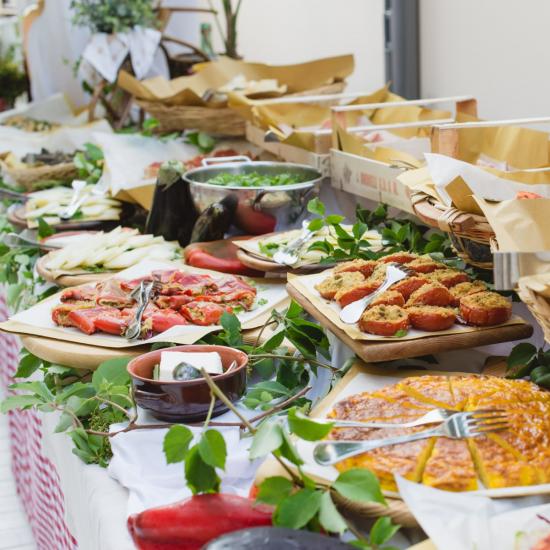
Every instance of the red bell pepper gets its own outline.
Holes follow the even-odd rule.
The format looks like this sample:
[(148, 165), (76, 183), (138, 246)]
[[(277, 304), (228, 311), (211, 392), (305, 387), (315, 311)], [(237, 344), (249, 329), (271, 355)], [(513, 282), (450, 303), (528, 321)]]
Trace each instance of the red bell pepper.
[(226, 533), (247, 528), (272, 525), (273, 507), (255, 503), (253, 500), (235, 495), (217, 493), (197, 495), (175, 504), (146, 510), (128, 518), (128, 528), (138, 550), (198, 550), (206, 543)]
[(231, 274), (246, 275), (257, 275), (258, 272), (252, 270), (243, 264), (238, 259), (222, 258), (209, 253), (206, 251), (199, 248), (193, 248), (186, 255), (186, 260), (187, 264), (192, 266)]

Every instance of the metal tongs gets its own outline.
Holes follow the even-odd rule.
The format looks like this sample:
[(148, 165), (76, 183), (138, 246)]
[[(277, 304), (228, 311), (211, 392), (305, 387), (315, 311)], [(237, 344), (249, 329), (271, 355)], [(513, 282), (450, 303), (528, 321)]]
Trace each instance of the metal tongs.
[(73, 194), (70, 203), (59, 215), (60, 220), (70, 220), (76, 213), (85, 200), (86, 196), (83, 192), (87, 185), (87, 182), (82, 180), (76, 180), (72, 182)]
[(277, 263), (282, 265), (293, 266), (300, 260), (299, 252), (307, 241), (314, 235), (315, 231), (311, 231), (308, 227), (310, 221), (304, 220), (302, 224), (302, 231), (299, 236), (291, 241), (283, 248), (277, 251), (273, 256), (273, 260)]
[(143, 314), (152, 297), (156, 287), (155, 282), (151, 281), (141, 281), (140, 285), (134, 289), (130, 295), (132, 298), (138, 302), (136, 313), (123, 334), (128, 340), (133, 341), (137, 340), (141, 334), (141, 326)]

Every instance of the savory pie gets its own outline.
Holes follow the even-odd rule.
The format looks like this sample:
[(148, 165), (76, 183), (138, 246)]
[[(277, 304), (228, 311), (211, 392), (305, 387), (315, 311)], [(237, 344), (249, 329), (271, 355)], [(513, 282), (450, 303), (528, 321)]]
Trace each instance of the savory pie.
[[(396, 384), (374, 391), (351, 396), (337, 403), (329, 414), (331, 418), (353, 420), (404, 423), (421, 416), (431, 409), (439, 407), (459, 411), (471, 411), (483, 408), (497, 408), (506, 411), (509, 418), (509, 427), (505, 430), (467, 439), (433, 438), (380, 448), (342, 461), (335, 466), (340, 471), (361, 467), (371, 469), (379, 479), (383, 489), (397, 491), (393, 475), (397, 473), (410, 480), (440, 489), (454, 491), (468, 491), (480, 488), (480, 483), (487, 488), (496, 488), (531, 485), (550, 482), (550, 393), (527, 381), (475, 375), (453, 376), (432, 375), (406, 378)], [(348, 440), (375, 439), (425, 430), (426, 426), (412, 428), (380, 429), (354, 428), (334, 428), (330, 435), (331, 439)]]

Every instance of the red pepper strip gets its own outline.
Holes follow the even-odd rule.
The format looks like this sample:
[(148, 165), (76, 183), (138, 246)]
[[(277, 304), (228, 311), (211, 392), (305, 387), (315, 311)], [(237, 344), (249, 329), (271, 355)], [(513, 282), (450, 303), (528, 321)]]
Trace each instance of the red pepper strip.
[(217, 493), (197, 495), (175, 504), (146, 510), (128, 518), (128, 528), (135, 543), (139, 550), (198, 550), (206, 543), (226, 533), (247, 528), (272, 525), (273, 508), (262, 504), (256, 504), (253, 500), (235, 495)]
[(196, 267), (213, 270), (225, 273), (251, 276), (258, 275), (258, 272), (249, 268), (243, 264), (237, 259), (228, 259), (217, 257), (199, 248), (196, 248), (189, 251), (186, 255), (186, 262), (190, 265)]

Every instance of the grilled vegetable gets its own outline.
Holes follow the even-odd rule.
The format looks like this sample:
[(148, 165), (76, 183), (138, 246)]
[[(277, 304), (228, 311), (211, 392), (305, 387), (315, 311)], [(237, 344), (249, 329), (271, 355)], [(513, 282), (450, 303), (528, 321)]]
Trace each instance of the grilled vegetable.
[(187, 245), (190, 241), (192, 230), (198, 216), (194, 207), (187, 182), (181, 178), (185, 166), (179, 161), (169, 161), (162, 164), (158, 176), (151, 210), (147, 219), (146, 232), (162, 236), (169, 241), (177, 240), (183, 246)]
[(213, 204), (203, 211), (194, 225), (190, 240), (191, 243), (198, 242), (206, 242), (223, 239), (227, 230), (229, 229), (237, 207), (237, 197), (230, 195), (219, 202)]

